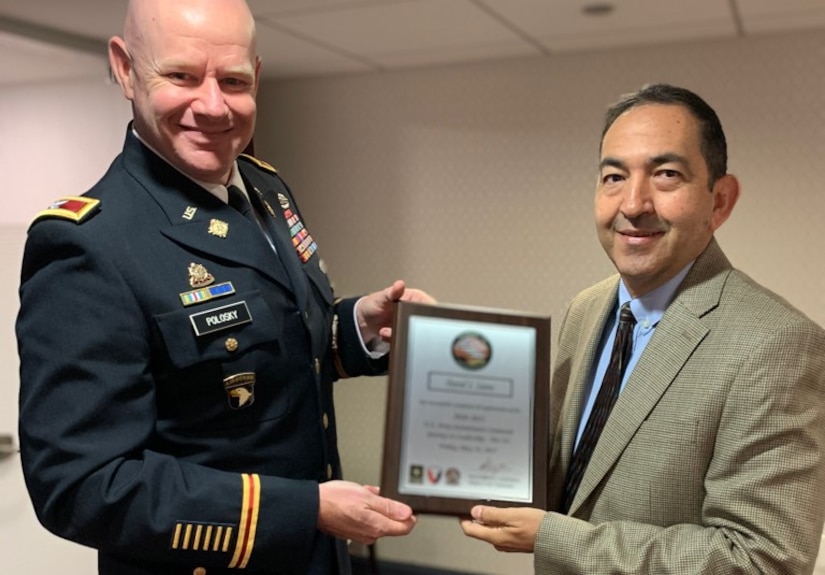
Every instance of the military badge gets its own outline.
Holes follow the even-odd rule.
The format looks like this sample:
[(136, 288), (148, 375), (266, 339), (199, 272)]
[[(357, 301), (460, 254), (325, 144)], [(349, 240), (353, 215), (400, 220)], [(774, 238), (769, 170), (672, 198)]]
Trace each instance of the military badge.
[(223, 381), (231, 410), (237, 410), (244, 409), (251, 406), (254, 402), (255, 397), (254, 392), (254, 388), (256, 381), (256, 374), (253, 372), (243, 372), (226, 377)]
[(235, 290), (231, 282), (225, 282), (220, 284), (210, 286), (181, 293), (179, 296), (184, 307), (226, 296), (234, 294)]
[(228, 234), (229, 228), (229, 224), (221, 220), (212, 219), (208, 229), (208, 233), (217, 237), (226, 238)]
[(211, 285), (215, 281), (214, 277), (210, 274), (202, 264), (197, 264), (193, 262), (189, 265), (188, 269), (190, 286), (194, 288), (199, 288)]
[(290, 204), (288, 199), (283, 193), (279, 193), (278, 198), (280, 205), (282, 209), (286, 210), (290, 208)]
[(197, 211), (197, 207), (192, 206), (188, 206), (184, 212), (182, 216), (184, 220), (190, 221), (193, 219)]
[[(284, 214), (289, 230), (292, 243), (298, 255), (303, 263), (307, 262), (317, 250), (317, 245), (303, 224), (298, 214), (293, 212), (289, 207), (288, 200), (285, 207), (283, 200), (281, 204), (284, 210)], [(279, 199), (282, 195), (283, 194), (279, 194)]]

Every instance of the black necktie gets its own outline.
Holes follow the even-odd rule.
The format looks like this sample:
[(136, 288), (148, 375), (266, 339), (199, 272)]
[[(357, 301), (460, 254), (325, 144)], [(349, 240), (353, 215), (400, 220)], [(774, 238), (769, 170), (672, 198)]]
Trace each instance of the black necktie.
[[(255, 225), (266, 238), (276, 257), (277, 265), (284, 273), (294, 292), (296, 283), (300, 281), (301, 273), (300, 266), (290, 260), (288, 239), (278, 237), (279, 232), (271, 216), (267, 214), (265, 209), (261, 198), (252, 193), (248, 197), (235, 185), (227, 185), (229, 205), (235, 209), (255, 224)], [(287, 259), (286, 264), (282, 260), (277, 245), (279, 241), (282, 252)]]
[(228, 204), (239, 212), (250, 221), (266, 236), (271, 247), (277, 254), (277, 250), (272, 240), (272, 235), (268, 228), (264, 225), (265, 217), (260, 213), (261, 208), (255, 205), (256, 198), (252, 196), (247, 197), (240, 188), (234, 185), (227, 186), (228, 196)]
[(228, 201), (229, 205), (238, 211), (247, 218), (259, 225), (252, 210), (252, 206), (243, 193), (237, 186), (231, 185), (227, 187), (228, 193)]
[(609, 363), (595, 402), (566, 475), (561, 512), (565, 513), (569, 510), (602, 430), (618, 397), (621, 384), (632, 349), (633, 331), (636, 321), (628, 305), (624, 304), (620, 311), (619, 322)]

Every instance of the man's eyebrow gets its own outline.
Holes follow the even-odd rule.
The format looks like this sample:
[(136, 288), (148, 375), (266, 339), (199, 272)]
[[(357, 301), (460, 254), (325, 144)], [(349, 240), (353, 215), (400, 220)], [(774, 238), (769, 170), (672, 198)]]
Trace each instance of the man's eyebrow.
[(599, 168), (602, 169), (606, 167), (613, 167), (619, 169), (626, 170), (626, 164), (620, 160), (613, 157), (607, 156), (600, 161)]
[(678, 163), (684, 165), (689, 165), (688, 159), (684, 156), (679, 154), (673, 153), (664, 153), (651, 158), (648, 163), (651, 165), (659, 165), (669, 163)]

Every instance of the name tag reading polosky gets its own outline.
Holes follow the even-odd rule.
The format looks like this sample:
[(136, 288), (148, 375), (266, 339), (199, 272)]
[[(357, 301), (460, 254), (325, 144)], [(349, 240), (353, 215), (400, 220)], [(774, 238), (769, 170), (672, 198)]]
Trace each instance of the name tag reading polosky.
[(195, 333), (200, 336), (235, 327), (252, 321), (251, 315), (245, 301), (208, 310), (196, 314), (190, 315), (190, 320), (193, 326)]

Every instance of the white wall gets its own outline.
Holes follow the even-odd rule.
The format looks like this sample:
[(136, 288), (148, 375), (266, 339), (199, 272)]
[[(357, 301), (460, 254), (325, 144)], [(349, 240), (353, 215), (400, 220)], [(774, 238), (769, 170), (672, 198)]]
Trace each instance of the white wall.
[[(129, 107), (117, 88), (101, 80), (0, 88), (0, 163), (4, 176), (4, 206), (0, 213), (0, 268), (7, 271), (0, 287), (0, 372), (0, 435), (13, 434), (17, 445), (17, 426), (18, 362), (14, 332), (14, 323), (19, 303), (17, 294), (20, 266), (26, 230), (33, 216), (62, 195), (79, 195), (98, 179), (120, 149), (130, 113)], [(93, 551), (62, 540), (50, 534), (37, 523), (23, 483), (19, 456), (0, 460), (0, 555), (3, 559), (2, 572), (23, 575), (40, 575), (46, 573), (61, 573), (65, 575), (86, 575), (96, 572), (96, 555)]]
[[(733, 263), (782, 295), (825, 326), (825, 237), (821, 231), (825, 200), (821, 172), (825, 125), (825, 34), (818, 32), (563, 55), (398, 73), (272, 82), (263, 85), (257, 154), (277, 166), (293, 191), (341, 295), (373, 290), (401, 276), (444, 301), (519, 309), (553, 315), (557, 324), (568, 301), (580, 290), (613, 271), (598, 244), (592, 222), (592, 199), (597, 173), (599, 135), (604, 112), (620, 95), (653, 81), (672, 82), (696, 90), (717, 108), (729, 136), (730, 170), (740, 176), (743, 192), (734, 214), (717, 236)], [(376, 546), (380, 558), (490, 574), (531, 573), (531, 557), (502, 553), (463, 537), (455, 519), (424, 517), (409, 538), (381, 540)], [(345, 476), (364, 482), (379, 483), (386, 389), (385, 379), (339, 382), (336, 391)]]

